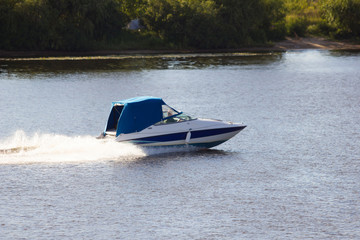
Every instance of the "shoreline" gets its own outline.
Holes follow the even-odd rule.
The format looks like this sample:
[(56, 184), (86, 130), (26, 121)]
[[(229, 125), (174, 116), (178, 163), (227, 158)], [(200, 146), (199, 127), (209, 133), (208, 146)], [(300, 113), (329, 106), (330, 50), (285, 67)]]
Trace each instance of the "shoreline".
[(260, 46), (246, 47), (234, 49), (200, 49), (188, 50), (184, 49), (180, 50), (175, 50), (171, 49), (167, 50), (105, 50), (83, 51), (8, 51), (0, 50), (0, 60), (23, 58), (54, 58), (91, 57), (100, 57), (98, 58), (109, 56), (127, 56), (131, 55), (140, 56), (166, 54), (199, 54), (244, 53), (260, 53), (283, 52), (295, 50), (305, 50), (309, 49), (328, 50), (345, 50), (360, 51), (360, 43), (353, 43), (346, 41), (340, 41), (328, 40), (324, 38), (318, 37), (294, 38), (287, 37), (285, 40), (277, 42), (272, 45), (264, 46)]
[(308, 49), (331, 50), (345, 50), (343, 51), (349, 50), (360, 51), (360, 43), (354, 43), (346, 40), (340, 41), (331, 40), (321, 37), (317, 37), (293, 38), (287, 37), (285, 40), (278, 42), (275, 43), (275, 48), (282, 49), (286, 51), (289, 50), (304, 50)]

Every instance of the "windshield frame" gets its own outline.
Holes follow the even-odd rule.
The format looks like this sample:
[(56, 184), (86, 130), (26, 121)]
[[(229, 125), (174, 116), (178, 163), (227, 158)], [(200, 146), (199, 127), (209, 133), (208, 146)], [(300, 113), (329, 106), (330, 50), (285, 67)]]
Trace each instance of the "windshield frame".
[[(165, 125), (175, 123), (180, 123), (195, 120), (197, 120), (197, 118), (194, 118), (188, 115), (183, 113), (184, 112), (178, 112), (178, 113), (162, 119), (162, 120), (154, 124), (155, 125)], [(172, 118), (177, 118), (179, 119), (174, 119), (174, 121), (171, 121)], [(184, 115), (184, 116), (179, 118), (180, 115)]]

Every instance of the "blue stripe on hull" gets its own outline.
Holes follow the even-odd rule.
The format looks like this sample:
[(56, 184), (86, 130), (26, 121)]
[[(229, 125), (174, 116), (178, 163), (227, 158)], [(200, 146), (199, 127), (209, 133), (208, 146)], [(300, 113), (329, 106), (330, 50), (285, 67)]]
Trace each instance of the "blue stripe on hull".
[(217, 129), (205, 130), (191, 131), (191, 139), (199, 138), (204, 137), (212, 136), (222, 134), (228, 133), (241, 130), (242, 129), (246, 127), (242, 126), (240, 127), (223, 128)]
[(184, 140), (186, 137), (187, 132), (183, 132), (179, 133), (169, 134), (157, 136), (151, 137), (141, 138), (132, 140), (131, 142), (138, 144), (143, 144), (157, 142), (166, 142), (171, 141)]
[[(165, 142), (174, 141), (185, 140), (187, 133), (188, 132), (180, 132), (182, 133), (167, 134), (158, 136), (141, 138), (137, 139), (131, 140), (132, 143), (137, 144), (146, 144), (160, 142)], [(244, 126), (239, 126), (241, 127), (221, 128), (217, 129), (205, 130), (191, 131), (191, 139), (213, 136), (232, 132), (241, 130), (246, 127)], [(198, 145), (203, 143), (199, 143), (197, 144), (188, 144), (191, 145)], [(225, 141), (215, 144), (215, 142), (214, 141), (215, 146)], [(205, 143), (207, 145), (212, 143)]]

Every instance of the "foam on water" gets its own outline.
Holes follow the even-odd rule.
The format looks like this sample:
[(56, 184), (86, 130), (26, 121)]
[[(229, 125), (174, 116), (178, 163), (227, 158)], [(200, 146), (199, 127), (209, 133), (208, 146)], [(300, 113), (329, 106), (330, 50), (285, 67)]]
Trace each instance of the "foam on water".
[(116, 142), (112, 139), (97, 139), (92, 136), (70, 136), (55, 134), (42, 134), (36, 133), (29, 137), (24, 131), (18, 130), (10, 137), (4, 140), (0, 140), (0, 164), (13, 164), (36, 163), (56, 163), (79, 162), (83, 162), (107, 160), (132, 159), (145, 156), (147, 155), (141, 148), (134, 145)]
[(112, 160), (123, 161), (131, 161), (142, 157), (182, 152), (192, 152), (198, 150), (198, 148), (189, 146), (187, 147), (154, 147), (142, 148), (132, 144), (126, 143), (121, 143), (117, 142), (112, 139), (97, 139), (93, 136), (70, 136), (55, 134), (36, 133), (31, 136), (27, 135), (24, 131), (18, 130), (11, 136), (4, 140), (0, 140), (0, 164), (19, 164), (42, 163), (61, 163), (88, 162)]

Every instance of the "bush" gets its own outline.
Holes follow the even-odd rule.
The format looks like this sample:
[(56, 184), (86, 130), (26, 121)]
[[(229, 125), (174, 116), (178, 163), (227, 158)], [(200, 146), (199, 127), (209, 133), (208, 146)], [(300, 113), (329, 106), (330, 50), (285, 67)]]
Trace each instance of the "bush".
[(286, 23), (287, 35), (292, 36), (297, 36), (301, 37), (305, 36), (306, 31), (308, 26), (308, 22), (305, 17), (301, 17), (291, 15), (286, 17)]
[(8, 49), (31, 50), (45, 50), (49, 49), (58, 50), (72, 50), (89, 49), (98, 42), (111, 38), (119, 32), (125, 24), (127, 20), (125, 15), (117, 10), (120, 4), (114, 0), (105, 0), (101, 1), (93, 0), (64, 0), (60, 1), (52, 0), (0, 0), (0, 48)]
[(321, 3), (322, 17), (330, 24), (334, 26), (337, 29), (331, 33), (334, 37), (341, 38), (345, 38), (358, 37), (360, 34), (360, 0), (322, 0)]
[[(180, 48), (235, 48), (240, 46), (265, 43), (270, 40), (283, 39), (285, 31), (285, 15), (284, 0), (100, 0), (0, 0), (0, 48), (5, 49), (30, 50), (86, 50), (104, 48), (108, 43), (109, 47), (130, 48), (135, 47), (144, 42), (150, 46), (158, 44)], [(135, 18), (141, 18), (146, 26), (145, 35), (127, 31), (123, 29), (127, 22)], [(302, 34), (297, 29), (295, 34)]]
[(263, 27), (265, 31), (267, 40), (280, 40), (284, 39), (286, 35), (285, 16), (286, 16), (285, 11), (285, 6), (283, 0), (263, 0), (263, 2), (265, 10)]
[(317, 23), (309, 25), (307, 29), (307, 31), (309, 34), (316, 35), (325, 36), (329, 36), (336, 31), (336, 28), (335, 28), (326, 21), (325, 20), (321, 20), (317, 22)]

